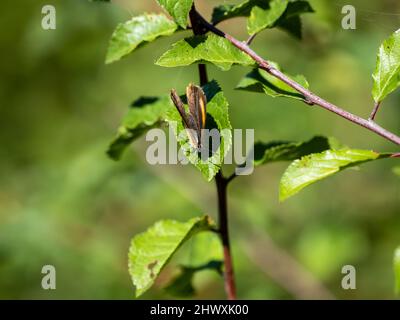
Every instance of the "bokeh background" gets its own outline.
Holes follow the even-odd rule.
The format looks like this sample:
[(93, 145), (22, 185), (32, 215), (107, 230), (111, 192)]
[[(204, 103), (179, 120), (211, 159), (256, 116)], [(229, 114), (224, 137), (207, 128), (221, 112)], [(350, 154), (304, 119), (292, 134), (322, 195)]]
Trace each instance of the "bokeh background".
[[(157, 67), (153, 63), (182, 33), (145, 46), (120, 62), (106, 66), (104, 60), (109, 38), (117, 24), (143, 12), (161, 11), (153, 0), (115, 0), (113, 4), (93, 3), (83, 0), (20, 1), (3, 0), (0, 21), (0, 233), (0, 299), (32, 299), (133, 298), (133, 288), (127, 269), (127, 253), (131, 238), (159, 219), (170, 218), (184, 221), (205, 212), (215, 217), (216, 204), (214, 183), (205, 183), (200, 173), (190, 166), (150, 166), (145, 161), (144, 152), (146, 144), (143, 137), (117, 163), (107, 158), (105, 151), (130, 103), (141, 95), (162, 95), (173, 87), (181, 90), (191, 81), (197, 81), (196, 66), (174, 69)], [(278, 182), (287, 162), (258, 168), (254, 174), (236, 179), (229, 189), (230, 222), (239, 298), (248, 299), (289, 299), (301, 297), (301, 293), (291, 292), (284, 275), (277, 280), (272, 269), (285, 269), (296, 279), (306, 275), (339, 299), (383, 298), (394, 299), (393, 251), (400, 243), (400, 180), (391, 170), (399, 162), (393, 159), (366, 164), (359, 170), (349, 170), (314, 185), (284, 203), (278, 203)], [(301, 43), (280, 30), (264, 31), (253, 43), (255, 50), (268, 59), (278, 61), (290, 74), (303, 73), (316, 93), (351, 111), (366, 117), (372, 108), (371, 87), (377, 49), (382, 41), (400, 26), (400, 3), (396, 0), (354, 1), (310, 0), (317, 13), (304, 16), (304, 39)], [(234, 128), (255, 128), (256, 140), (305, 140), (316, 134), (333, 136), (349, 146), (384, 151), (396, 151), (396, 146), (323, 110), (285, 99), (275, 99), (259, 94), (237, 92), (233, 89), (248, 69), (236, 66), (227, 74), (210, 65), (209, 76), (218, 80), (230, 102), (231, 120)], [(194, 279), (198, 298), (224, 298), (222, 280), (215, 274), (204, 273)], [(395, 131), (400, 129), (400, 93), (394, 93), (385, 102), (378, 116), (379, 123)], [(49, 32), (41, 29), (41, 7), (46, 4), (55, 5), (57, 12), (57, 29)], [(341, 7), (351, 3), (357, 8), (357, 30), (341, 30)], [(47, 264), (55, 265), (57, 272), (57, 289), (45, 291), (41, 287), (41, 267)], [(357, 290), (341, 289), (342, 265), (353, 264), (357, 271)], [(161, 289), (174, 270), (171, 266), (163, 272), (160, 281), (142, 297), (148, 299), (173, 298)], [(220, 25), (238, 38), (245, 39), (245, 20), (240, 18)], [(215, 4), (239, 1), (198, 0), (196, 5), (207, 17)], [(279, 259), (274, 268), (261, 262)], [(280, 257), (287, 257), (285, 265), (279, 265)], [(172, 261), (172, 265), (180, 263), (181, 256)]]

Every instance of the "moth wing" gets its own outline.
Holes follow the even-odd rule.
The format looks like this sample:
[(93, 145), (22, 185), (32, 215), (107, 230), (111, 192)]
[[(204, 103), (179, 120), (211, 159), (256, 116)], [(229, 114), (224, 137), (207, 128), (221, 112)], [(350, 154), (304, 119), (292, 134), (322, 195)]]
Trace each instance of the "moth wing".
[(202, 88), (193, 84), (191, 84), (187, 87), (186, 92), (188, 101), (189, 109), (190, 114), (192, 115), (195, 121), (197, 130), (200, 130), (205, 127), (206, 113), (206, 98)]
[(190, 128), (191, 122), (188, 117), (188, 115), (185, 110), (183, 103), (176, 91), (175, 89), (172, 89), (170, 95), (172, 100), (182, 119), (184, 124), (185, 128)]
[(200, 87), (199, 90), (199, 102), (198, 115), (199, 125), (202, 129), (205, 128), (206, 118), (207, 111), (206, 113), (206, 111), (207, 99), (204, 92)]
[(172, 90), (171, 91), (171, 99), (180, 114), (181, 117), (189, 139), (191, 144), (197, 148), (199, 143), (199, 138), (198, 133), (199, 131), (195, 129), (196, 127), (196, 122), (193, 116), (192, 115), (187, 113), (184, 107), (184, 105), (178, 94), (177, 94), (175, 89), (174, 89)]
[(198, 143), (196, 147), (201, 148), (202, 142), (202, 131), (205, 127), (206, 121), (206, 106), (207, 102), (206, 97), (202, 89), (199, 86), (198, 96), (198, 100), (197, 98), (198, 105), (196, 119), (198, 124), (199, 130), (197, 134), (197, 139)]
[(186, 132), (192, 146), (197, 149), (200, 145), (201, 143), (201, 139), (200, 141), (201, 136), (199, 136), (198, 131), (190, 128), (186, 128)]

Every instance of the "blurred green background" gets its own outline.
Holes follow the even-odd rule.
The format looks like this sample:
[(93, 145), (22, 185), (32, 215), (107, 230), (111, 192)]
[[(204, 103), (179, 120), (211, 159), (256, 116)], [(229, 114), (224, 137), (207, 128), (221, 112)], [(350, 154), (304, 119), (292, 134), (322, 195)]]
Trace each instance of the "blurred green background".
[[(133, 298), (133, 288), (127, 269), (127, 253), (131, 237), (162, 217), (183, 220), (206, 212), (214, 217), (216, 212), (214, 183), (205, 183), (200, 173), (190, 166), (148, 166), (144, 158), (145, 140), (141, 138), (118, 163), (106, 158), (105, 151), (130, 103), (140, 95), (163, 95), (173, 87), (181, 90), (191, 81), (197, 81), (196, 67), (172, 69), (157, 67), (153, 63), (182, 33), (146, 46), (120, 62), (106, 66), (104, 60), (109, 38), (117, 24), (143, 12), (161, 11), (153, 0), (119, 0), (113, 4), (93, 3), (83, 0), (20, 1), (3, 0), (0, 21), (1, 50), (0, 57), (0, 298), (34, 299)], [(350, 170), (314, 185), (282, 204), (278, 204), (278, 182), (287, 164), (278, 163), (260, 168), (250, 176), (237, 178), (229, 190), (232, 239), (239, 298), (248, 299), (288, 299), (300, 297), (271, 276), (267, 267), (260, 268), (255, 257), (269, 260), (271, 252), (261, 245), (264, 238), (274, 242), (276, 252), (291, 256), (319, 283), (339, 299), (394, 298), (392, 263), (393, 250), (400, 242), (400, 180), (391, 171), (398, 162), (394, 159), (365, 164), (360, 171)], [(280, 30), (264, 31), (252, 44), (262, 56), (278, 62), (291, 74), (302, 73), (307, 77), (314, 92), (353, 112), (366, 117), (372, 108), (371, 77), (379, 44), (400, 26), (400, 3), (396, 0), (352, 1), (310, 0), (318, 13), (304, 16), (304, 40), (299, 42)], [(257, 140), (305, 140), (316, 134), (334, 136), (347, 145), (381, 151), (396, 151), (396, 146), (323, 110), (285, 99), (273, 99), (262, 95), (233, 91), (234, 86), (248, 70), (236, 66), (227, 74), (210, 65), (209, 76), (218, 80), (230, 102), (231, 120), (234, 128), (255, 128)], [(379, 123), (396, 132), (400, 127), (400, 93), (395, 93), (388, 98), (378, 116)], [(224, 298), (222, 281), (215, 274), (202, 274), (195, 280), (199, 298)], [(41, 7), (46, 4), (55, 5), (57, 12), (57, 30), (41, 30)], [(352, 3), (357, 9), (357, 30), (341, 30), (341, 7)], [(355, 265), (357, 272), (357, 290), (341, 289), (341, 267), (346, 264)], [(55, 265), (57, 272), (57, 290), (41, 289), (41, 267), (47, 264)], [(175, 270), (171, 267), (166, 269), (158, 283), (143, 298), (172, 298), (161, 287)], [(241, 39), (245, 39), (245, 20), (239, 18), (220, 26)], [(207, 17), (215, 4), (236, 2), (232, 1), (198, 0), (198, 7)], [(257, 254), (249, 256), (246, 249), (249, 245)], [(258, 238), (258, 247), (253, 241), (255, 234)], [(174, 258), (172, 265), (181, 262)]]

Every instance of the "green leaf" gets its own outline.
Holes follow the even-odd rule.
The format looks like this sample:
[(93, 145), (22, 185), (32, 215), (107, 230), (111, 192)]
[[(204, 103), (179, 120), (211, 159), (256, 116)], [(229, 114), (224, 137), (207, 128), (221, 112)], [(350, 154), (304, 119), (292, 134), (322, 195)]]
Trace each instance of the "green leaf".
[(111, 38), (106, 57), (106, 64), (111, 63), (120, 59), (130, 53), (140, 45), (146, 42), (150, 42), (161, 36), (168, 36), (174, 33), (177, 29), (177, 25), (162, 14), (144, 14), (146, 15), (137, 16), (126, 22), (118, 25)]
[(223, 263), (223, 250), (221, 241), (219, 235), (214, 232), (209, 232), (202, 232), (193, 237), (188, 244), (190, 249), (190, 259), (188, 263), (186, 263), (180, 267), (180, 271), (178, 275), (172, 279), (165, 289), (166, 289), (169, 294), (180, 297), (185, 297), (193, 295), (196, 292), (192, 282), (195, 274), (199, 272), (208, 270), (215, 271), (222, 275)]
[(375, 72), (373, 74), (373, 84), (372, 95), (375, 102), (380, 102), (389, 94), (400, 86), (400, 29), (399, 29), (383, 42), (379, 49), (377, 59)]
[(393, 262), (395, 279), (395, 291), (397, 295), (400, 295), (400, 247), (399, 247), (395, 250)]
[[(264, 93), (272, 97), (287, 97), (301, 100), (305, 100), (305, 97), (294, 89), (289, 86), (285, 83), (271, 75), (264, 70), (260, 69), (254, 69), (241, 80), (236, 89), (254, 92)], [(309, 85), (307, 81), (303, 75), (290, 76), (286, 75), (300, 84), (304, 87), (308, 89)], [(273, 62), (268, 62), (272, 65), (280, 71), (279, 65)]]
[(129, 251), (129, 272), (132, 278), (133, 283), (136, 288), (136, 297), (141, 295), (154, 283), (155, 279), (169, 260), (182, 244), (195, 234), (202, 231), (209, 230), (214, 226), (208, 215), (200, 218), (194, 218), (185, 223), (172, 220), (167, 220), (159, 221), (145, 232), (133, 237)]
[(172, 103), (169, 97), (158, 98), (154, 97), (142, 97), (134, 102), (126, 116), (123, 119), (122, 125), (119, 127), (117, 135), (112, 142), (108, 149), (107, 153), (112, 159), (117, 160), (120, 158), (124, 150), (136, 139), (148, 130), (159, 125), (160, 122), (164, 121), (167, 110), (172, 107)]
[(247, 29), (249, 34), (252, 35), (257, 33), (263, 30), (263, 29), (273, 27), (277, 20), (282, 16), (286, 9), (288, 5), (288, 0), (272, 0), (269, 4), (269, 9), (264, 9), (257, 6), (254, 6), (251, 11), (250, 15), (247, 22)]
[[(247, 0), (240, 4), (236, 5), (222, 5), (215, 8), (213, 12), (212, 19), (213, 23), (217, 23), (236, 17), (250, 17), (248, 23), (248, 30), (250, 34), (256, 33), (264, 28), (278, 27), (283, 29), (298, 38), (301, 38), (301, 24), (300, 15), (306, 13), (310, 13), (314, 11), (308, 1), (290, 1), (287, 5), (286, 9), (282, 14), (278, 16), (282, 3), (286, 0)], [(277, 17), (278, 19), (268, 24)], [(271, 9), (273, 5), (275, 9)], [(273, 1), (276, 4), (272, 5)], [(257, 7), (259, 9), (253, 9)]]
[(172, 67), (187, 66), (197, 62), (202, 63), (208, 62), (214, 64), (225, 71), (229, 70), (233, 64), (237, 64), (246, 66), (255, 65), (254, 61), (246, 54), (234, 46), (226, 39), (213, 34), (208, 36), (198, 36), (187, 38), (176, 43), (156, 61), (157, 65), (165, 67)]
[(279, 19), (276, 23), (276, 26), (286, 31), (290, 34), (299, 39), (303, 38), (302, 37), (302, 25), (300, 17), (302, 14), (309, 13), (313, 13), (314, 11), (308, 1), (303, 1), (299, 0), (301, 1), (290, 2), (285, 12)]
[(182, 265), (180, 272), (165, 288), (168, 293), (174, 296), (181, 297), (187, 297), (195, 295), (195, 289), (193, 285), (193, 279), (195, 274), (202, 271), (208, 270), (212, 270), (222, 275), (223, 261), (211, 261), (201, 266), (195, 267), (190, 267)]
[(157, 1), (174, 19), (182, 28), (186, 29), (188, 16), (193, 3), (193, 0), (157, 0)]
[(206, 180), (210, 181), (220, 169), (224, 158), (231, 147), (232, 141), (231, 125), (229, 119), (228, 103), (221, 89), (216, 81), (213, 81), (202, 87), (207, 97), (207, 114), (206, 129), (217, 129), (220, 134), (220, 144), (210, 155), (207, 159), (201, 158), (198, 153), (191, 148), (187, 134), (178, 111), (174, 108), (168, 109), (170, 110), (167, 114), (167, 121), (171, 124), (180, 145), (185, 156), (203, 175)]
[(237, 17), (244, 17), (249, 16), (253, 7), (258, 5), (263, 6), (268, 5), (268, 1), (262, 0), (248, 0), (240, 4), (236, 5), (225, 4), (215, 7), (212, 14), (212, 24), (216, 24), (225, 20)]
[(380, 154), (373, 151), (352, 149), (343, 149), (339, 150), (327, 150), (321, 153), (310, 154), (292, 162), (283, 175), (280, 182), (280, 201), (283, 201), (292, 196), (309, 185), (332, 175), (349, 167), (355, 166), (373, 160), (389, 157), (391, 154)]
[(189, 261), (184, 265), (192, 267), (198, 267), (206, 264), (210, 261), (216, 261), (223, 260), (223, 249), (220, 236), (215, 232), (203, 232), (199, 234), (192, 238), (190, 245), (190, 257)]
[(274, 142), (266, 143), (259, 142), (255, 144), (254, 149), (254, 163), (256, 166), (279, 161), (292, 161), (300, 158), (309, 154), (321, 152), (331, 148), (330, 147), (329, 139), (321, 136), (317, 136), (306, 142), (292, 142), (278, 141)]

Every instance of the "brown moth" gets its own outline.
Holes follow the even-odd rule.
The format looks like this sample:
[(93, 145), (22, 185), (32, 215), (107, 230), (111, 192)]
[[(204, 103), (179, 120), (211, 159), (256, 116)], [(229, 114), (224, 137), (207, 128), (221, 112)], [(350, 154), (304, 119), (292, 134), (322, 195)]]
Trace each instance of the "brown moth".
[(178, 111), (179, 112), (191, 144), (196, 150), (200, 150), (202, 146), (201, 143), (202, 131), (205, 127), (206, 117), (206, 105), (207, 103), (205, 94), (201, 87), (197, 86), (190, 82), (186, 89), (186, 94), (189, 108), (189, 112), (186, 112), (184, 105), (177, 93), (175, 89), (171, 89), (171, 98)]

